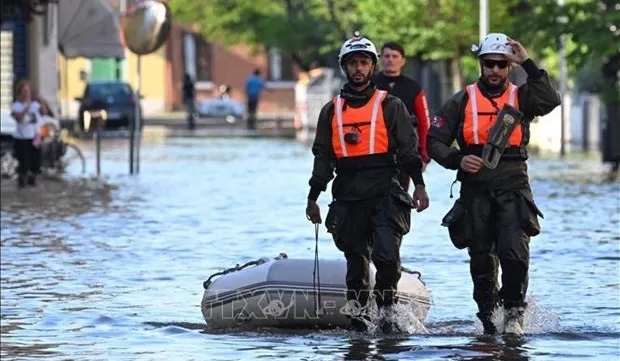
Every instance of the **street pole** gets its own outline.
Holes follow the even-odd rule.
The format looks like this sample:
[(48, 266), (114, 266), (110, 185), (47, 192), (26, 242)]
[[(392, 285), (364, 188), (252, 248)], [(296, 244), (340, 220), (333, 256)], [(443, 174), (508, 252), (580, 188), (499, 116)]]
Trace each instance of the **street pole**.
[(135, 168), (135, 173), (139, 173), (139, 136), (141, 120), (140, 105), (141, 79), (141, 55), (137, 55), (137, 77), (136, 98), (134, 108), (134, 117), (133, 121), (130, 125), (129, 146), (129, 173), (134, 175), (134, 166)]
[[(560, 121), (561, 121), (560, 153), (560, 157), (564, 158), (566, 154), (566, 149), (565, 144), (566, 140), (565, 107), (565, 97), (567, 85), (567, 69), (565, 47), (565, 34), (560, 35), (559, 44), (560, 70), (560, 89), (561, 103), (560, 107), (561, 115)], [(564, 0), (557, 0), (560, 7), (564, 7)], [(565, 19), (562, 18), (558, 20), (563, 23)]]
[(136, 163), (136, 174), (138, 174), (140, 170), (140, 150), (142, 131), (142, 114), (140, 110), (141, 108), (141, 55), (138, 55), (138, 64), (137, 71), (138, 75), (137, 88), (138, 98), (136, 102), (136, 127), (137, 127), (136, 131), (137, 137), (135, 145), (136, 145), (135, 161)]
[(482, 41), (489, 31), (489, 9), (488, 0), (480, 0), (479, 3), (479, 40)]

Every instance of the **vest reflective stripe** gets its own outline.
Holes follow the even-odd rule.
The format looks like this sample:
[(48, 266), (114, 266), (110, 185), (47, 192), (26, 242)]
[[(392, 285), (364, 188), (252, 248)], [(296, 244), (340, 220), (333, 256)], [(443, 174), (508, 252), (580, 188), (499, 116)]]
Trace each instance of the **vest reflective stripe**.
[(479, 144), (478, 127), (479, 129), (478, 122), (479, 122), (477, 105), (478, 103), (476, 93), (475, 84), (471, 84), (473, 85), (468, 86), (468, 91), (471, 102), (473, 118), (472, 133), (473, 131), (474, 144)]
[[(332, 122), (332, 145), (337, 158), (376, 154), (377, 153), (387, 153), (388, 143), (387, 129), (383, 117), (383, 113), (381, 104), (387, 95), (387, 91), (376, 90), (369, 102), (361, 108), (356, 108), (348, 107), (343, 113), (343, 99), (338, 95), (334, 100), (335, 112)], [(364, 124), (357, 126), (360, 130), (360, 143), (354, 145), (345, 143), (345, 134), (350, 130), (345, 128), (354, 129), (351, 125), (362, 123)]]
[(379, 93), (376, 97), (373, 106), (372, 114), (371, 119), (370, 140), (369, 149), (369, 154), (375, 154), (376, 128), (376, 123), (378, 110), (380, 106), (386, 92), (384, 91), (379, 91)]
[(343, 157), (347, 157), (348, 156), (346, 146), (344, 139), (344, 135), (342, 115), (342, 100), (340, 96), (338, 95), (336, 99), (336, 113), (338, 133), (339, 138), (340, 142), (342, 155)]
[[(489, 130), (495, 122), (498, 111), (489, 100), (481, 92), (477, 84), (472, 84), (466, 87), (469, 98), (466, 106), (463, 133), (465, 143), (469, 145), (478, 145), (486, 143)], [(518, 109), (519, 107), (517, 95), (518, 87), (510, 82), (507, 89), (500, 97), (492, 99), (496, 102), (498, 108), (501, 109), (506, 103)], [(510, 146), (519, 146), (522, 138), (522, 129), (520, 125), (512, 132), (509, 142)], [(489, 115), (492, 113), (496, 115)]]

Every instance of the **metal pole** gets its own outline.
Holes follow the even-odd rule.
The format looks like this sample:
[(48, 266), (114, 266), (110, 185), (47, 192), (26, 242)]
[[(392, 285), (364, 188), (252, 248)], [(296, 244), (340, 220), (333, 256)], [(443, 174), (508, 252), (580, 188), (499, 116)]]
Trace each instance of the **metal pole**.
[(136, 125), (137, 129), (136, 130), (137, 134), (136, 145), (136, 174), (140, 173), (139, 172), (140, 166), (140, 146), (142, 131), (142, 114), (140, 111), (141, 97), (140, 99), (141, 93), (141, 57), (142, 56), (138, 55), (138, 65), (137, 69), (138, 77), (137, 88), (138, 98), (136, 104)]
[[(560, 157), (564, 158), (566, 154), (565, 141), (566, 143), (565, 136), (566, 129), (565, 118), (565, 97), (567, 85), (567, 69), (565, 49), (565, 35), (560, 35), (559, 44), (560, 70), (560, 88), (561, 104), (560, 108), (561, 114), (560, 122), (561, 120), (560, 132), (561, 130), (560, 145)], [(564, 6), (564, 0), (558, 0), (558, 4), (561, 8)], [(559, 20), (563, 22), (563, 18)]]
[[(69, 112), (70, 104), (70, 100), (69, 98), (70, 94), (69, 90), (68, 71), (68, 58), (67, 58), (63, 56), (64, 60), (63, 64), (64, 66), (64, 75), (63, 73), (64, 81), (65, 107), (65, 111), (63, 112), (62, 117), (66, 119), (70, 119), (70, 110)], [(79, 113), (77, 118), (79, 119)], [(75, 128), (75, 122), (74, 124), (74, 130)]]
[(479, 0), (479, 34), (480, 42), (488, 34), (489, 30), (489, 18), (490, 14), (489, 11), (488, 0)]
[(134, 110), (134, 118), (130, 125), (129, 144), (129, 174), (132, 175), (134, 171), (134, 145), (135, 123), (135, 119), (136, 115)]

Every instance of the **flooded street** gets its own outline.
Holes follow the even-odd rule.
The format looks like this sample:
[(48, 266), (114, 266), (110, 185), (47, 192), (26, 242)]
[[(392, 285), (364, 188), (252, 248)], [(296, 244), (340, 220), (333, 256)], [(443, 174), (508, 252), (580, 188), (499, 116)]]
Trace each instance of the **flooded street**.
[[(403, 336), (364, 335), (338, 330), (323, 331), (305, 330), (208, 331), (200, 310), (203, 281), (213, 272), (261, 257), (274, 257), (283, 252), (293, 259), (314, 257), (314, 229), (304, 215), (312, 159), (310, 149), (293, 141), (258, 139), (176, 139), (143, 143), (140, 176), (128, 176), (126, 140), (105, 141), (101, 180), (73, 175), (62, 181), (45, 180), (36, 188), (18, 192), (14, 184), (3, 181), (1, 195), (1, 359), (92, 360), (346, 360), (373, 359), (398, 360), (620, 360), (620, 183), (604, 183), (604, 174), (598, 160), (530, 160), (533, 193), (546, 219), (541, 220), (542, 234), (532, 240), (529, 297), (531, 308), (526, 317), (526, 335), (519, 339), (483, 339), (473, 300), (467, 253), (454, 249), (440, 220), (453, 203), (448, 194), (454, 174), (432, 163), (425, 176), (432, 207), (412, 218), (412, 232), (405, 237), (401, 251), (404, 266), (420, 271), (434, 298), (425, 331)], [(322, 225), (319, 246), (321, 259), (342, 257)], [(83, 143), (88, 173), (94, 173), (95, 159), (91, 143)], [(330, 198), (329, 191), (318, 198), (324, 217)]]

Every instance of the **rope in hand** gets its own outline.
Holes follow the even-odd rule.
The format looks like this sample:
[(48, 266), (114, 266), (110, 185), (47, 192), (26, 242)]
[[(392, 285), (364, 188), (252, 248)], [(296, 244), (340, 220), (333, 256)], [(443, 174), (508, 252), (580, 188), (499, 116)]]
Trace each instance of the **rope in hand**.
[(318, 222), (315, 226), (315, 254), (313, 276), (314, 303), (315, 309), (315, 313), (317, 317), (322, 315), (322, 310), (321, 306), (322, 304), (321, 299), (320, 276), (318, 246), (319, 225)]

